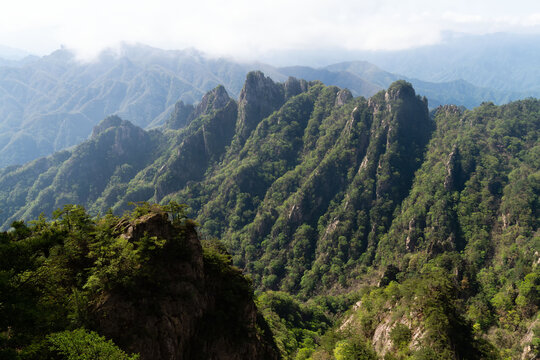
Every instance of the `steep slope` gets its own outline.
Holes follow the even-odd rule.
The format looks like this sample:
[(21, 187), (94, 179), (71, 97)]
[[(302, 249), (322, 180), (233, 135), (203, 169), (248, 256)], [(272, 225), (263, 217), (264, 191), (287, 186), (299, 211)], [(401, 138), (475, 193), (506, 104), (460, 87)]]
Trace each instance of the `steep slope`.
[(9, 223), (15, 219), (24, 218), (35, 218), (44, 211), (49, 217), (53, 210), (68, 204), (84, 204), (88, 206), (109, 190), (109, 182), (118, 183), (130, 179), (158, 155), (163, 136), (158, 132), (147, 132), (118, 117), (114, 116), (105, 119), (95, 128), (91, 138), (71, 151), (64, 151), (47, 158), (39, 159), (20, 167), (9, 167), (3, 170), (0, 176), (0, 190), (3, 211), (0, 215), (2, 223)]
[(534, 319), (538, 316), (539, 298), (538, 294), (539, 272), (538, 262), (540, 217), (539, 208), (540, 191), (538, 153), (540, 122), (540, 103), (536, 100), (526, 100), (498, 107), (490, 103), (465, 114), (455, 107), (440, 108), (436, 116), (438, 129), (428, 148), (428, 157), (417, 175), (409, 197), (395, 217), (391, 229), (382, 241), (378, 256), (382, 263), (392, 263), (406, 271), (415, 271), (419, 265), (442, 254), (456, 254), (454, 260), (447, 259), (444, 267), (455, 274), (454, 280), (468, 317), (480, 329), (489, 333), (489, 337), (498, 348), (504, 349), (507, 356), (518, 357), (524, 346), (521, 340), (533, 326)]
[[(306, 291), (312, 291), (316, 283), (329, 286), (346, 271), (344, 263), (328, 272), (328, 258), (348, 259), (354, 265), (362, 253), (368, 263), (377, 244), (376, 237), (389, 227), (393, 210), (407, 194), (414, 172), (420, 165), (424, 148), (430, 136), (431, 123), (425, 102), (417, 98), (411, 86), (404, 83), (396, 83), (388, 90), (369, 100), (352, 98), (351, 94), (332, 87), (314, 85), (308, 92), (292, 98), (280, 110), (261, 122), (238, 156), (231, 157), (199, 186), (210, 200), (203, 205), (198, 218), (204, 230), (215, 236), (221, 237), (232, 250), (238, 263), (246, 265), (256, 282), (267, 288), (297, 291), (301, 287)], [(192, 199), (193, 193), (189, 188), (178, 197), (194, 207), (202, 200)], [(354, 236), (355, 240), (336, 248), (337, 238)], [(341, 222), (339, 231), (317, 230), (323, 228), (334, 229)]]
[[(282, 84), (274, 82), (260, 72), (253, 72), (248, 74), (238, 102), (230, 100), (220, 108), (211, 107), (204, 111), (199, 108), (208, 102), (203, 100), (188, 118), (192, 120), (188, 127), (178, 132), (165, 132), (171, 137), (169, 151), (138, 174), (128, 185), (128, 193), (115, 204), (115, 208), (125, 207), (128, 202), (136, 199), (131, 195), (144, 193), (143, 198), (158, 201), (170, 199), (175, 194), (204, 179), (208, 171), (230, 154), (234, 154), (241, 149), (246, 138), (254, 129), (261, 120), (276, 110), (290, 97), (308, 88), (307, 82), (291, 79)], [(218, 87), (204, 97), (213, 97), (215, 92), (223, 95), (223, 89)]]
[[(538, 311), (539, 193), (538, 173), (540, 101), (531, 99), (498, 106), (488, 102), (471, 111), (452, 106), (439, 107), (430, 118), (425, 98), (418, 96), (409, 82), (399, 81), (369, 99), (353, 97), (350, 91), (291, 78), (285, 83), (276, 83), (259, 72), (249, 73), (238, 103), (231, 99), (221, 86), (209, 92), (195, 108), (179, 102), (166, 127), (148, 132), (113, 117), (96, 128), (92, 139), (76, 148), (23, 166), (1, 170), (3, 220), (36, 217), (41, 210), (48, 214), (63, 201), (79, 201), (96, 213), (124, 209), (130, 201), (176, 201), (187, 204), (200, 225), (203, 238), (222, 238), (235, 263), (250, 274), (258, 290), (283, 290), (301, 300), (348, 293), (360, 304), (352, 311), (351, 331), (331, 330), (327, 341), (314, 334), (314, 323), (325, 327), (340, 314), (329, 314), (312, 323), (305, 319), (314, 313), (286, 298), (270, 297), (272, 323), (283, 330), (278, 344), (291, 357), (298, 351), (340, 353), (352, 347), (396, 357), (433, 358), (433, 350), (444, 359), (475, 357), (480, 358), (520, 358), (527, 346), (534, 357)], [(87, 178), (77, 179), (73, 170), (81, 167), (89, 177), (96, 168), (104, 174), (92, 189)], [(287, 306), (302, 313), (281, 321), (278, 313), (287, 315)], [(117, 149), (132, 149), (133, 158)], [(310, 340), (302, 343), (298, 333)]]
[(427, 147), (426, 159), (415, 175), (409, 194), (394, 214), (390, 228), (380, 239), (374, 262), (382, 270), (373, 285), (363, 289), (355, 306), (331, 335), (342, 340), (314, 350), (321, 356), (341, 348), (352, 349), (356, 346), (372, 348), (381, 356), (396, 358), (490, 358), (532, 359), (537, 358), (540, 269), (538, 265), (540, 216), (538, 212), (540, 193), (538, 153), (540, 122), (540, 101), (526, 100), (498, 107), (488, 103), (472, 111), (464, 111), (454, 106), (441, 107), (436, 111), (435, 120), (437, 127)]
[(141, 355), (139, 359), (278, 359), (279, 355), (265, 322), (255, 306), (250, 282), (230, 262), (230, 257), (216, 242), (201, 244), (192, 221), (186, 219), (176, 206), (159, 207), (145, 205), (120, 218), (110, 215), (92, 220), (79, 206), (68, 206), (58, 213), (57, 221), (50, 223), (40, 221), (30, 227), (20, 224), (15, 232), (1, 234), (0, 252), (3, 258), (18, 251), (20, 257), (2, 263), (0, 286), (10, 292), (2, 294), (1, 321), (2, 337), (1, 356), (9, 359), (74, 358), (60, 355), (77, 354), (79, 358), (124, 358), (107, 353), (102, 357), (93, 348), (100, 344), (79, 341), (79, 335), (91, 330), (110, 339), (124, 351)]

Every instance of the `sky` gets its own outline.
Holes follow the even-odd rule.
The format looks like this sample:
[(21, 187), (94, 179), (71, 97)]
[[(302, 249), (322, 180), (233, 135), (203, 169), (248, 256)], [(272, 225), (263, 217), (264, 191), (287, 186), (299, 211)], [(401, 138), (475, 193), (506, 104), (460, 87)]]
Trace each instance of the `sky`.
[(303, 0), (156, 0), (150, 1), (128, 0), (25, 0), (9, 1), (5, 0), (0, 11), (0, 45), (22, 49), (37, 55), (45, 55), (63, 46), (76, 50), (81, 57), (91, 57), (105, 47), (114, 46), (120, 42), (141, 43), (165, 49), (196, 48), (210, 55), (228, 56), (249, 61), (275, 51), (328, 49), (337, 48), (348, 50), (395, 50), (439, 43), (445, 31), (479, 34), (498, 32), (540, 33), (540, 0), (407, 0), (335, 0), (331, 1)]

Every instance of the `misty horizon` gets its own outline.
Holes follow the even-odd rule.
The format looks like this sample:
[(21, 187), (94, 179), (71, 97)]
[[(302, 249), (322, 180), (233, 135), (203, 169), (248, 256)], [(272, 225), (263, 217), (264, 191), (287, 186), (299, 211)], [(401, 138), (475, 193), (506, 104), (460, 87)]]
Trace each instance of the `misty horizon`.
[(80, 58), (91, 58), (104, 49), (122, 42), (144, 44), (163, 49), (178, 49), (195, 48), (210, 56), (233, 57), (237, 60), (250, 61), (269, 58), (275, 53), (336, 51), (341, 54), (363, 51), (394, 51), (439, 44), (445, 41), (449, 34), (481, 35), (502, 32), (521, 34), (540, 34), (540, 3), (529, 0), (516, 0), (510, 7), (505, 4), (482, 1), (454, 1), (451, 8), (424, 0), (417, 0), (404, 4), (394, 1), (382, 1), (375, 3), (364, 1), (345, 1), (335, 4), (325, 1), (263, 1), (252, 3), (242, 0), (235, 0), (224, 3), (212, 0), (194, 2), (161, 0), (151, 4), (142, 1), (126, 2), (80, 1), (74, 4), (60, 0), (54, 0), (46, 3), (30, 0), (6, 5), (0, 15), (0, 45), (6, 46), (40, 56), (46, 55), (63, 46), (75, 50)]
[(61, 49), (73, 53), (74, 59), (83, 63), (96, 61), (103, 56), (112, 56), (123, 57), (128, 48), (145, 48), (174, 53), (183, 53), (200, 56), (206, 59), (225, 59), (247, 64), (254, 63), (266, 63), (273, 66), (310, 66), (318, 68), (341, 62), (358, 61), (365, 61), (376, 63), (375, 57), (393, 54), (405, 53), (409, 51), (419, 51), (439, 46), (451, 46), (463, 41), (474, 42), (482, 41), (487, 45), (503, 41), (507, 43), (529, 41), (535, 42), (540, 37), (540, 33), (523, 34), (499, 32), (479, 35), (449, 31), (443, 31), (440, 41), (434, 44), (414, 46), (405, 49), (383, 50), (352, 50), (337, 46), (333, 47), (306, 49), (284, 49), (262, 53), (251, 57), (244, 57), (223, 53), (223, 54), (207, 52), (194, 46), (189, 46), (181, 48), (170, 48), (155, 46), (147, 43), (121, 40), (114, 44), (104, 46), (94, 53), (86, 53), (78, 49), (62, 44), (48, 53), (42, 54), (32, 53), (23, 49), (7, 46), (0, 43), (0, 59), (11, 61), (19, 61), (29, 57), (43, 58), (50, 56)]

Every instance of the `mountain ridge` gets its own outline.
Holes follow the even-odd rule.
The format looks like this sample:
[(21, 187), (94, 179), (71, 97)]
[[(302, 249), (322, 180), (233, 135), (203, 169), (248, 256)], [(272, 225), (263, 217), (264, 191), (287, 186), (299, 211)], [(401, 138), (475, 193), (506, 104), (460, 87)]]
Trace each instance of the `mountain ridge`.
[(198, 102), (206, 92), (222, 84), (234, 98), (238, 97), (247, 73), (252, 70), (262, 70), (275, 81), (284, 81), (290, 76), (312, 80), (322, 80), (325, 84), (349, 88), (355, 96), (369, 97), (401, 78), (413, 83), (418, 93), (427, 96), (431, 108), (450, 103), (471, 107), (478, 106), (483, 101), (492, 101), (498, 104), (525, 97), (529, 92), (483, 88), (473, 85), (466, 76), (444, 83), (431, 83), (403, 72), (406, 76), (397, 75), (381, 70), (376, 66), (361, 62), (329, 65), (323, 68), (294, 67), (288, 68), (278, 68), (262, 63), (239, 63), (232, 60), (210, 58), (193, 49), (165, 51), (147, 46), (123, 44), (117, 48), (105, 50), (93, 60), (81, 60), (71, 51), (63, 48), (41, 58), (20, 62), (15, 66), (0, 66), (0, 167), (23, 163), (81, 143), (90, 136), (93, 126), (108, 115), (118, 115), (144, 128), (159, 127), (169, 119), (178, 100), (190, 105)]
[[(250, 275), (257, 290), (267, 293), (262, 302), (283, 355), (290, 358), (301, 352), (326, 357), (345, 351), (365, 351), (374, 356), (409, 356), (430, 359), (439, 354), (445, 359), (463, 358), (469, 355), (479, 358), (520, 357), (528, 345), (517, 340), (529, 336), (532, 349), (538, 309), (538, 240), (540, 192), (539, 171), (540, 100), (529, 99), (498, 106), (488, 102), (472, 110), (446, 105), (429, 114), (426, 97), (418, 96), (410, 83), (400, 80), (370, 98), (354, 97), (350, 91), (316, 81), (291, 79), (279, 84), (260, 72), (249, 73), (238, 101), (232, 100), (221, 86), (207, 93), (198, 106), (187, 109), (181, 104), (163, 129), (146, 130), (114, 117), (103, 120), (94, 137), (74, 149), (0, 172), (0, 218), (5, 228), (14, 220), (36, 219), (42, 211), (47, 216), (58, 207), (75, 202), (87, 206), (91, 214), (120, 213), (135, 201), (187, 203), (204, 239), (222, 239), (234, 263)], [(358, 320), (349, 322), (352, 330), (339, 330), (339, 316), (353, 304), (361, 304), (350, 310)]]

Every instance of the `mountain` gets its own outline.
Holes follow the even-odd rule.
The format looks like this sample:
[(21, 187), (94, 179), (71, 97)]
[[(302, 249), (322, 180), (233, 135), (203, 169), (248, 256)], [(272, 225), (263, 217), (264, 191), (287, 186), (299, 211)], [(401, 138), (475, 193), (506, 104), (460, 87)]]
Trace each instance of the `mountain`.
[(526, 93), (514, 91), (508, 91), (504, 92), (475, 86), (465, 80), (456, 80), (444, 82), (429, 82), (387, 72), (370, 63), (363, 61), (354, 61), (334, 64), (318, 69), (300, 66), (279, 68), (280, 72), (286, 75), (312, 80), (320, 80), (326, 84), (350, 89), (355, 96), (363, 96), (368, 97), (389, 86), (394, 82), (403, 79), (408, 81), (414, 86), (418, 93), (424, 95), (428, 100), (429, 105), (432, 109), (442, 105), (453, 104), (470, 108), (478, 106), (483, 102), (490, 101), (500, 105), (513, 100), (527, 97)]
[(57, 220), (49, 223), (41, 221), (28, 227), (19, 222), (16, 232), (2, 233), (0, 252), (2, 257), (0, 285), (2, 289), (1, 326), (3, 332), (7, 325), (9, 334), (1, 336), (0, 355), (5, 359), (66, 359), (83, 358), (106, 359), (209, 359), (213, 358), (240, 359), (279, 359), (279, 354), (267, 324), (256, 308), (250, 283), (237, 268), (231, 266), (230, 257), (217, 242), (201, 242), (195, 229), (195, 224), (184, 216), (180, 207), (141, 206), (121, 218), (109, 215), (93, 219), (79, 206), (70, 206), (57, 213)]
[(27, 52), (23, 50), (14, 48), (7, 46), (4, 45), (0, 45), (0, 59), (10, 61), (18, 61), (23, 59), (31, 55)]
[[(492, 52), (487, 51), (479, 58), (461, 54), (458, 44), (446, 51), (445, 44), (440, 47), (447, 56), (434, 62), (446, 72), (475, 60), (481, 65), (469, 65), (476, 71), (453, 73), (447, 76), (432, 76), (403, 67), (391, 73), (365, 61), (342, 62), (319, 68), (297, 66), (277, 68), (263, 63), (241, 63), (226, 59), (209, 58), (193, 49), (178, 51), (166, 51), (142, 45), (123, 45), (105, 50), (93, 60), (79, 60), (73, 52), (63, 48), (41, 58), (30, 56), (17, 60), (6, 60), (0, 63), (0, 168), (10, 165), (21, 164), (79, 144), (89, 137), (93, 127), (106, 116), (117, 115), (145, 129), (161, 126), (168, 118), (178, 100), (191, 104), (198, 102), (206, 92), (221, 84), (235, 99), (239, 94), (248, 71), (262, 70), (275, 81), (284, 81), (290, 76), (350, 89), (354, 96), (369, 97), (402, 78), (413, 84), (419, 94), (427, 97), (431, 110), (439, 105), (452, 104), (471, 108), (490, 101), (499, 104), (537, 94), (531, 87), (507, 86), (507, 74), (499, 68), (505, 64), (488, 66), (493, 81), (477, 81), (480, 75), (486, 76), (483, 62), (495, 61)], [(409, 62), (432, 59), (427, 49), (424, 53), (391, 53), (391, 59), (405, 59)], [(357, 53), (354, 58), (372, 60), (377, 64), (385, 58), (379, 53)], [(523, 62), (527, 62), (536, 47), (529, 42), (524, 42), (530, 45), (530, 52), (521, 51)], [(531, 69), (521, 80), (532, 83), (536, 73)], [(389, 61), (381, 63), (393, 70), (397, 68)], [(455, 57), (447, 53), (455, 50)]]
[(444, 82), (460, 80), (466, 80), (476, 86), (493, 89), (503, 92), (519, 92), (536, 97), (540, 96), (540, 87), (537, 82), (540, 77), (540, 71), (537, 65), (537, 60), (540, 56), (540, 34), (520, 34), (498, 33), (482, 35), (472, 35), (453, 33), (446, 33), (442, 40), (439, 44), (398, 51), (360, 52), (355, 54), (356, 58), (371, 62), (391, 72), (405, 75), (409, 77), (431, 82)]
[(250, 275), (256, 288), (265, 294), (259, 302), (284, 357), (306, 356), (321, 357), (359, 356), (397, 358), (533, 358), (537, 355), (540, 270), (538, 266), (540, 209), (539, 154), (540, 100), (529, 99), (498, 106), (490, 102), (469, 111), (456, 106), (440, 106), (430, 115), (425, 97), (418, 96), (410, 83), (399, 80), (370, 98), (354, 97), (349, 90), (293, 78), (278, 84), (260, 72), (250, 72), (236, 102), (221, 85), (208, 92), (196, 107), (179, 102), (163, 128), (146, 131), (118, 117), (109, 117), (95, 127), (91, 138), (77, 147), (22, 165), (0, 170), (0, 219), (6, 229), (14, 219), (36, 219), (42, 211), (47, 218), (57, 208), (72, 203), (82, 204), (93, 214), (120, 213), (136, 201), (185, 203), (200, 227), (198, 231), (204, 239), (221, 239), (237, 265)]
[[(241, 64), (223, 59), (208, 59), (195, 50), (175, 51), (166, 51), (140, 45), (123, 45), (118, 49), (108, 49), (91, 61), (78, 60), (74, 53), (64, 48), (37, 60), (14, 67), (0, 67), (0, 167), (26, 162), (78, 144), (87, 139), (95, 125), (107, 115), (119, 115), (142, 127), (153, 127), (163, 123), (179, 99), (191, 103), (199, 101), (206, 91), (222, 83), (233, 94), (237, 97), (246, 74), (254, 65)], [(276, 79), (285, 80), (283, 76), (276, 74)]]
[(386, 86), (395, 81), (396, 77), (391, 74), (392, 80), (387, 83), (389, 84), (384, 84), (362, 76), (362, 74), (356, 74), (350, 71), (337, 70), (326, 68), (317, 69), (305, 66), (279, 67), (280, 72), (288, 76), (305, 79), (311, 81), (318, 80), (327, 85), (333, 85), (348, 89), (356, 96), (360, 96), (369, 97), (381, 90)]
[(424, 81), (437, 83), (463, 80), (477, 87), (490, 89), (504, 93), (520, 93), (525, 95), (519, 98), (540, 96), (538, 82), (540, 74), (537, 64), (540, 53), (540, 34), (496, 33), (477, 35), (452, 32), (442, 32), (440, 41), (436, 44), (394, 51), (384, 50), (363, 51), (359, 50), (348, 50), (341, 48), (302, 50), (297, 49), (273, 52), (261, 57), (261, 61), (282, 66), (301, 65), (320, 68), (331, 64), (361, 60), (369, 62), (389, 72)]

